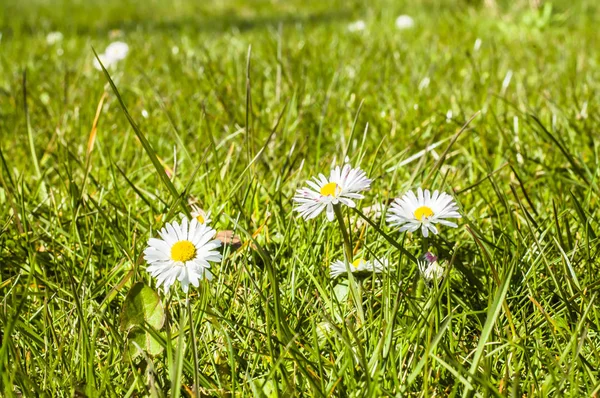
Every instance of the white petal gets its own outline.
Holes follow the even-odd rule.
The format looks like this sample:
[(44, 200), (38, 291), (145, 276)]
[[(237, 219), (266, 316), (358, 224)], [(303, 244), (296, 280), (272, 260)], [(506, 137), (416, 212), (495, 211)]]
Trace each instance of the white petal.
[(335, 216), (333, 206), (331, 203), (327, 205), (326, 212), (326, 216), (327, 218), (330, 222), (334, 220)]

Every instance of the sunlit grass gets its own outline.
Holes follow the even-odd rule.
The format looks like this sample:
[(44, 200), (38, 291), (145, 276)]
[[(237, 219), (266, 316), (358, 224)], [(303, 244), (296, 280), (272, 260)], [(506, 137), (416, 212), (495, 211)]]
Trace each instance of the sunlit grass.
[[(375, 2), (176, 2), (149, 1), (141, 8), (134, 1), (58, 2), (9, 0), (0, 6), (0, 338), (0, 385), (5, 396), (191, 396), (197, 388), (203, 396), (549, 396), (592, 396), (600, 391), (598, 223), (598, 120), (599, 58), (596, 50), (599, 9), (594, 1), (558, 2), (533, 11), (528, 2), (501, 3), (495, 10), (473, 1)], [(157, 331), (151, 322), (142, 326), (156, 351), (130, 358), (130, 342), (121, 317), (126, 296), (138, 281), (155, 287), (142, 255), (150, 235), (189, 210), (192, 203), (210, 212), (214, 228), (242, 242), (223, 246), (223, 263), (213, 266), (214, 280), (190, 291), (189, 304), (179, 288), (161, 299), (165, 308), (165, 324)], [(322, 216), (309, 222), (293, 215), (292, 197), (310, 176), (327, 172), (334, 159), (339, 165), (346, 156), (375, 180), (356, 211), (344, 212), (355, 252), (390, 260), (391, 269), (360, 284), (361, 311), (357, 311), (356, 285), (329, 277), (329, 264), (344, 257), (343, 234)], [(396, 232), (375, 214), (408, 190), (421, 186), (453, 193), (463, 216), (457, 229), (446, 228), (431, 244), (449, 268), (439, 286), (422, 283), (415, 259), (424, 253), (418, 236)], [(129, 44), (129, 56), (104, 72), (94, 69), (93, 58), (115, 39)], [(412, 15), (415, 27), (397, 31), (395, 21), (399, 14)], [(366, 29), (349, 33), (348, 24), (364, 19)], [(62, 31), (64, 39), (48, 44), (47, 34)]]

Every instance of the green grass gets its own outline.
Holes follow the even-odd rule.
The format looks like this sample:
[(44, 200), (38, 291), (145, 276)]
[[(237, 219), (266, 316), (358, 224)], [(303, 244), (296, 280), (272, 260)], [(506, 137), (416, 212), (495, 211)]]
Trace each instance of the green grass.
[[(366, 2), (326, 1), (176, 2), (4, 0), (0, 6), (0, 389), (5, 396), (191, 396), (196, 383), (201, 396), (575, 396), (597, 396), (600, 390), (600, 265), (598, 261), (598, 152), (600, 68), (597, 47), (600, 7), (593, 0), (555, 1), (551, 8), (532, 10), (526, 1), (506, 2), (491, 10), (478, 1)], [(394, 269), (359, 286), (327, 277), (330, 261), (343, 258), (342, 234), (322, 216), (309, 222), (296, 218), (291, 199), (296, 188), (346, 155), (375, 179), (360, 208), (386, 202), (419, 185), (454, 193), (464, 215), (457, 230), (446, 229), (432, 242), (450, 265), (440, 287), (424, 288), (411, 257), (422, 255), (419, 238), (390, 229), (383, 220), (362, 224), (354, 212), (348, 213), (356, 252), (388, 258)], [(212, 211), (216, 230), (233, 230), (243, 242), (239, 249), (226, 248), (212, 283), (191, 290), (188, 311), (184, 294), (176, 287), (170, 296), (159, 293), (166, 312), (162, 329), (145, 326), (159, 353), (129, 357), (128, 336), (120, 326), (125, 298), (136, 281), (154, 286), (142, 256), (148, 238), (187, 209), (188, 201)], [(106, 77), (92, 67), (93, 48), (100, 52), (116, 38), (130, 44), (130, 56), (108, 71), (134, 124), (130, 123)], [(398, 32), (393, 23), (398, 14), (412, 15), (416, 28)], [(347, 25), (358, 18), (367, 21), (367, 31), (349, 34)], [(47, 45), (46, 34), (56, 30), (65, 34), (62, 43)], [(451, 138), (475, 113), (480, 112), (450, 148)], [(435, 150), (405, 162), (435, 142)]]

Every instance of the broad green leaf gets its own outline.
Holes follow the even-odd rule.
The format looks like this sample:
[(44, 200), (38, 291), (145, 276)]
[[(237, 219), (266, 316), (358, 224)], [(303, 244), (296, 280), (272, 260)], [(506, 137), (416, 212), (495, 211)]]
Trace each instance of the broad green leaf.
[(138, 328), (134, 328), (129, 332), (128, 337), (128, 352), (129, 356), (133, 358), (140, 354), (140, 349), (142, 349), (150, 355), (155, 356), (160, 354), (163, 350), (163, 346), (149, 333), (143, 330)]
[(158, 295), (153, 289), (141, 282), (134, 285), (129, 292), (126, 298), (121, 315), (120, 327), (122, 331), (128, 331), (134, 327), (141, 327), (146, 323), (155, 329), (159, 329), (164, 325), (165, 317), (164, 309)]
[(345, 281), (338, 284), (334, 287), (334, 292), (336, 296), (337, 299), (340, 303), (345, 302), (348, 296), (349, 287), (347, 281)]

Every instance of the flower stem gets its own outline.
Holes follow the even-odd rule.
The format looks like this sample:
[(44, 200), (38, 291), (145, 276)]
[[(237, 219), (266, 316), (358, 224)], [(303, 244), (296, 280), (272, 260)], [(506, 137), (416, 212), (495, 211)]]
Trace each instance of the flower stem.
[(350, 268), (353, 261), (353, 251), (349, 232), (345, 225), (340, 204), (333, 206), (336, 217), (338, 221), (343, 236), (346, 261), (346, 265), (348, 272), (348, 284), (356, 307), (359, 320), (363, 325), (365, 322), (365, 318), (362, 303), (362, 290), (361, 286), (354, 278)]
[(422, 237), (421, 243), (422, 245), (422, 255), (424, 255), (428, 252), (429, 246), (429, 237)]
[[(419, 279), (417, 284), (416, 295), (415, 293), (416, 298), (421, 298), (423, 295), (424, 290), (425, 286), (425, 282), (423, 276), (419, 270)], [(425, 256), (428, 251), (429, 247), (429, 238), (427, 237), (422, 237), (421, 241), (422, 251), (420, 258), (423, 256)]]
[(186, 295), (186, 304), (190, 325), (190, 335), (192, 342), (191, 346), (192, 346), (194, 365), (194, 384), (195, 396), (199, 397), (199, 381), (198, 374), (199, 370), (198, 355), (196, 343), (195, 338), (194, 319), (193, 319), (191, 306), (189, 298), (189, 291)]
[(338, 204), (333, 206), (336, 217), (340, 226), (341, 231), (343, 236), (346, 259), (351, 265), (353, 259), (353, 252), (349, 234), (344, 221), (343, 216), (340, 205)]

